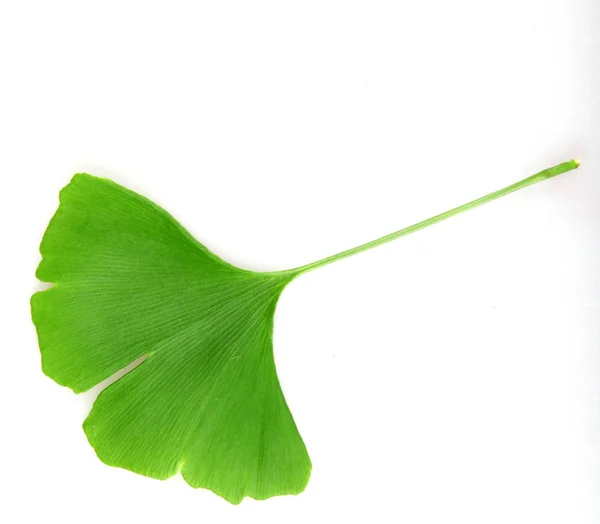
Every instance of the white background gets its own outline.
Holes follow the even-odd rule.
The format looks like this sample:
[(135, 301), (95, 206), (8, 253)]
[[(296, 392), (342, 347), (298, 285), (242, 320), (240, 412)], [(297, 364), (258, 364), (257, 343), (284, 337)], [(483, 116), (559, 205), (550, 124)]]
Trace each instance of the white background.
[[(280, 1), (146, 2), (31, 2), (6, 0), (0, 3), (0, 201), (1, 228), (0, 441), (1, 489), (0, 520), (8, 523), (251, 522), (562, 523), (600, 523), (600, 195), (599, 10), (598, 0)], [(232, 506), (210, 492), (190, 489), (179, 477), (162, 483), (101, 464), (79, 428), (99, 390), (78, 397), (43, 375), (29, 309), (40, 238), (57, 205), (58, 190), (78, 171), (107, 176), (149, 197), (174, 214), (199, 240), (232, 262), (251, 269), (272, 270), (300, 265), (401, 228), (575, 156), (582, 159), (582, 168), (403, 239), (300, 277), (283, 293), (276, 316), (275, 353), (283, 389), (313, 460), (313, 476), (304, 494)]]

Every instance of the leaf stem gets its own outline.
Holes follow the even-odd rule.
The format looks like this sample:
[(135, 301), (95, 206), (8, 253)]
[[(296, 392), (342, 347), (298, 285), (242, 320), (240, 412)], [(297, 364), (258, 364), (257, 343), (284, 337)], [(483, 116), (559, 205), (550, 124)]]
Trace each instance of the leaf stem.
[(288, 272), (299, 274), (315, 269), (373, 248), (409, 234), (425, 228), (459, 214), (487, 203), (506, 195), (542, 181), (570, 171), (579, 167), (580, 162), (576, 160), (571, 160), (542, 171), (513, 184), (455, 208), (400, 230), (366, 243), (294, 269)]

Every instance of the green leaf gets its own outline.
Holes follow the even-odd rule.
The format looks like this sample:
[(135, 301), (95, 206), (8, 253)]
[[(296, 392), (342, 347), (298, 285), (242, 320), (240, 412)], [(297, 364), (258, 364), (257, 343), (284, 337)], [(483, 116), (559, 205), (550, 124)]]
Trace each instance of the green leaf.
[(44, 372), (55, 381), (77, 392), (88, 390), (143, 356), (145, 361), (101, 392), (84, 424), (85, 434), (103, 462), (162, 480), (181, 472), (190, 486), (208, 488), (234, 504), (247, 496), (257, 499), (302, 492), (310, 477), (311, 463), (279, 385), (273, 355), (272, 339), (274, 311), (281, 291), (295, 276), (401, 237), (528, 186), (577, 168), (580, 162), (573, 160), (543, 171), (493, 193), (373, 241), (292, 270), (268, 273), (247, 272), (222, 260), (197, 241), (164, 210), (143, 197), (112, 182), (84, 174), (77, 175), (60, 193), (60, 206), (47, 229), (40, 248), (43, 258), (36, 277), (55, 286), (32, 297), (32, 316), (38, 335)]
[(245, 495), (258, 499), (301, 492), (309, 481), (311, 462), (283, 396), (276, 373), (272, 345), (273, 319), (277, 298), (294, 273), (264, 274), (242, 270), (224, 262), (192, 238), (169, 214), (146, 199), (110, 181), (80, 174), (60, 193), (61, 203), (40, 244), (43, 258), (37, 272), (38, 279), (56, 284), (50, 289), (32, 296), (32, 314), (39, 338), (44, 372), (57, 382), (78, 392), (86, 391), (145, 354), (148, 359), (101, 393), (83, 427), (102, 462), (164, 480), (180, 471), (190, 486), (207, 488), (233, 503), (239, 503)]

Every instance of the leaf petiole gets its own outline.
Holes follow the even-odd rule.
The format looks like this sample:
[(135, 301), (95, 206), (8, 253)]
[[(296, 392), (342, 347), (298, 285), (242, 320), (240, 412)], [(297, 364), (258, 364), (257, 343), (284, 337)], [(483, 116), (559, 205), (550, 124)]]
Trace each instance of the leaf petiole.
[(560, 164), (537, 173), (513, 184), (472, 201), (402, 229), (366, 243), (294, 269), (288, 272), (299, 274), (315, 269), (373, 248), (425, 228), (459, 214), (487, 203), (516, 191), (575, 169), (580, 165), (580, 161), (575, 159)]

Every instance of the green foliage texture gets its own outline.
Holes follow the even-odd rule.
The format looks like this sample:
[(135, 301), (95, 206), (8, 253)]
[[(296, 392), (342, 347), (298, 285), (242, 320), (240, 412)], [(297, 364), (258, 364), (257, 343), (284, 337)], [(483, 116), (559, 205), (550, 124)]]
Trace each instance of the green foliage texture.
[(257, 499), (302, 492), (309, 481), (311, 462), (281, 390), (274, 362), (272, 339), (275, 305), (286, 284), (302, 273), (388, 242), (520, 189), (576, 168), (578, 161), (569, 161), (531, 176), (505, 188), (391, 234), (293, 270), (265, 273), (248, 271), (229, 264), (200, 244), (166, 211), (145, 198), (109, 180), (78, 173), (60, 193), (60, 205), (43, 236), (37, 278), (54, 286), (31, 297), (32, 317), (37, 330), (44, 372), (52, 379), (77, 393), (86, 391), (143, 357), (144, 361), (101, 392), (83, 426), (88, 439), (102, 462), (158, 479), (166, 479), (180, 472), (189, 485), (209, 489), (235, 505), (247, 496)]
[(145, 361), (101, 392), (84, 424), (85, 433), (102, 462), (163, 480), (179, 472), (191, 486), (208, 488), (232, 503), (239, 503), (245, 495), (257, 499), (302, 492), (308, 481), (312, 465), (283, 395), (275, 369), (272, 341), (274, 311), (279, 294), (295, 273), (256, 273), (240, 269), (223, 261), (198, 242), (164, 210), (143, 197), (108, 180), (79, 173), (60, 193), (60, 206), (47, 229), (40, 248), (43, 258), (37, 272), (38, 279), (55, 285), (32, 296), (32, 315), (38, 334), (44, 372), (55, 381), (77, 392), (86, 391), (146, 354)]

